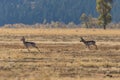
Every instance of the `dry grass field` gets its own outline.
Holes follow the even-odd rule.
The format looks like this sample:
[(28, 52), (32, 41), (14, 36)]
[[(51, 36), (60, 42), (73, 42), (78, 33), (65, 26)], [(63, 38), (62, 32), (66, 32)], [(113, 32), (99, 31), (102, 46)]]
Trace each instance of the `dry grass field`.
[[(89, 29), (82, 29), (78, 28), (74, 29), (42, 29), (26, 28), (16, 29), (4, 28), (0, 28), (0, 80), (114, 80), (119, 80), (120, 78), (120, 30), (115, 30)], [(22, 36), (26, 37), (27, 41), (31, 41), (36, 42), (36, 43), (40, 50), (40, 52), (39, 52), (34, 48), (30, 47), (31, 53), (30, 51), (29, 53), (20, 40)], [(94, 46), (91, 46), (91, 50), (87, 49), (84, 44), (80, 42), (80, 38), (81, 36), (87, 40), (94, 40), (96, 41), (98, 46), (98, 50), (95, 49)]]

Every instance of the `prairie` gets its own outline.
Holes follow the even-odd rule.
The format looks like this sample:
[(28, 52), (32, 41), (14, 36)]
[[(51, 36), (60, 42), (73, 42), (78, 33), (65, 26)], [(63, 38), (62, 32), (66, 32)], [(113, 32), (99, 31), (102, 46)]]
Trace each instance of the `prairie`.
[[(80, 29), (82, 28), (64, 29), (59, 28), (53, 29), (33, 28), (17, 28), (19, 29), (13, 28), (0, 28), (0, 79), (3, 80), (114, 80), (119, 80), (120, 76), (120, 30), (114, 29), (103, 30), (101, 29)], [(30, 47), (31, 52), (28, 52), (28, 51), (20, 40), (22, 36), (26, 36), (25, 37), (27, 41), (31, 41), (36, 43), (40, 50), (40, 52), (39, 52), (34, 48)], [(98, 48), (98, 50), (96, 50), (92, 45), (90, 50), (86, 48), (84, 44), (80, 42), (80, 39), (81, 35), (84, 39), (89, 40), (95, 40), (97, 44)]]

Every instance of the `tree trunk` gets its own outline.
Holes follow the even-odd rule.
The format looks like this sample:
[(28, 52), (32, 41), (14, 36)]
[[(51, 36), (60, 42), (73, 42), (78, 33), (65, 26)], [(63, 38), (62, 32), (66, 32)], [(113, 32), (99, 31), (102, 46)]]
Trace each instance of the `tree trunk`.
[(106, 25), (104, 23), (103, 27), (105, 31), (106, 29)]
[(86, 28), (89, 28), (88, 24), (89, 23), (85, 22)]

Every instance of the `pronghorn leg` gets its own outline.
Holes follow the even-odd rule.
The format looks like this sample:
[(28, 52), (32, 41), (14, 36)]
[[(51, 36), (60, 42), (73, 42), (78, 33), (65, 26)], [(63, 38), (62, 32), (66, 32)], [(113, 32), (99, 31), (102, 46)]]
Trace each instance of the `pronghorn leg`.
[(40, 52), (39, 48), (36, 46), (34, 47)]
[(90, 48), (89, 44), (88, 46), (87, 46), (89, 50)]
[(30, 52), (30, 48), (29, 50), (28, 46), (25, 47), (28, 49), (29, 53)]
[(27, 48), (29, 52), (31, 51), (29, 50), (31, 49)]
[(98, 48), (96, 44), (95, 43), (94, 47), (95, 46), (97, 50)]

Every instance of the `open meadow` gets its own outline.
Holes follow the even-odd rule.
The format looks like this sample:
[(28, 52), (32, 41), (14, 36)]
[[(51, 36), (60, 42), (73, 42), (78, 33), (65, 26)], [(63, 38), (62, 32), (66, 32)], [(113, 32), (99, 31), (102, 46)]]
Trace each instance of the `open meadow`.
[[(71, 29), (67, 29), (65, 28), (61, 29), (55, 28), (57, 29), (49, 29), (35, 28), (37, 29), (31, 28), (17, 28), (19, 29), (13, 28), (0, 28), (0, 80), (114, 80), (120, 80), (120, 30), (114, 29), (115, 30), (107, 29), (109, 30), (95, 29), (83, 29), (79, 28)], [(20, 40), (24, 35), (27, 41), (35, 42), (39, 48), (40, 52), (37, 51), (37, 49), (30, 47), (30, 52), (28, 52), (28, 51)], [(80, 37), (82, 37), (86, 40), (95, 40), (98, 47), (98, 51), (92, 45), (90, 50), (86, 48), (84, 44), (80, 41)]]

